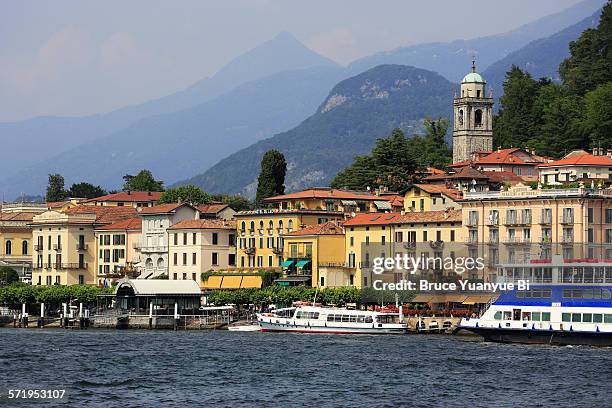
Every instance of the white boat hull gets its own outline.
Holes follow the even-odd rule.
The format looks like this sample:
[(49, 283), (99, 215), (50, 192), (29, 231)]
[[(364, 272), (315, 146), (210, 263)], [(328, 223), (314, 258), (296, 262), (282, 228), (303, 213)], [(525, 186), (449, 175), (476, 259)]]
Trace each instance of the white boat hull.
[(283, 332), (306, 333), (335, 334), (406, 334), (407, 328), (402, 324), (382, 324), (370, 323), (352, 325), (314, 324), (299, 325), (288, 320), (272, 318), (268, 319), (264, 318), (260, 318), (259, 322), (262, 332)]

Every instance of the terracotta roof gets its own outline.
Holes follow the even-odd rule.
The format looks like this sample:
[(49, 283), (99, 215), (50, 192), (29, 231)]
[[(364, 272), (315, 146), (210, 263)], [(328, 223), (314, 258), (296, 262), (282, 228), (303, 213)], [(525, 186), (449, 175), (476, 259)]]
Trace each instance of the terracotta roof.
[(9, 233), (32, 233), (32, 229), (31, 227), (21, 226), (0, 226), (0, 232)]
[(569, 166), (608, 166), (612, 167), (612, 160), (607, 156), (595, 156), (584, 151), (582, 152), (572, 152), (562, 159), (548, 163), (540, 164), (539, 167), (546, 167)]
[(196, 207), (201, 213), (206, 214), (217, 214), (229, 206), (227, 204), (217, 203), (213, 204), (204, 204), (196, 206)]
[(218, 219), (191, 219), (187, 220), (184, 220), (173, 225), (167, 228), (171, 230), (182, 229), (228, 229), (232, 230), (236, 229), (236, 225), (235, 221), (230, 221)]
[(427, 172), (431, 174), (446, 174), (446, 172), (442, 170), (435, 168), (431, 167), (427, 167)]
[[(259, 215), (264, 216), (280, 215), (289, 214), (310, 214), (323, 215), (342, 216), (344, 213), (337, 211), (317, 210), (305, 209), (258, 209), (254, 210), (248, 210), (237, 212), (234, 217)], [(384, 201), (381, 198), (380, 201)]]
[(488, 176), (490, 181), (498, 183), (508, 183), (506, 182), (513, 183), (524, 182), (523, 178), (510, 171), (485, 171), (484, 174)]
[(454, 210), (450, 209), (448, 210), (416, 212), (398, 213), (388, 213), (384, 214), (376, 213), (365, 213), (359, 214), (344, 223), (344, 226), (367, 225), (384, 225), (408, 223), (441, 222), (445, 221), (456, 222), (461, 222), (461, 210)]
[(186, 203), (171, 203), (167, 204), (162, 204), (150, 207), (141, 208), (140, 214), (163, 214), (170, 213), (183, 206), (188, 206), (194, 208), (190, 204)]
[(39, 214), (40, 213), (32, 212), (8, 212), (6, 213), (0, 213), (0, 221), (24, 221), (28, 222), (32, 221), (32, 220), (34, 216)]
[(264, 200), (270, 202), (297, 199), (334, 199), (357, 200), (381, 200), (381, 197), (365, 192), (361, 192), (327, 188), (311, 188), (303, 191), (282, 195), (267, 198)]
[(524, 151), (519, 148), (510, 148), (506, 149), (502, 149), (494, 151), (487, 155), (476, 160), (475, 164), (505, 164), (524, 165), (529, 164), (519, 157), (514, 154), (518, 152), (522, 152), (529, 155), (529, 153)]
[(391, 203), (392, 207), (403, 207), (404, 203), (404, 199), (402, 196), (398, 195), (386, 199)]
[(65, 213), (68, 214), (96, 214), (95, 224), (112, 224), (122, 220), (136, 216), (137, 212), (135, 208), (129, 207), (101, 206), (83, 205), (80, 205), (67, 209)]
[(49, 202), (45, 203), (47, 204), (47, 208), (51, 209), (52, 208), (59, 208), (71, 202), (68, 200), (64, 200), (66, 201)]
[(129, 218), (112, 224), (103, 226), (96, 229), (103, 230), (142, 230), (142, 222), (141, 218), (137, 217), (132, 217), (134, 218)]
[(458, 190), (450, 188), (444, 185), (436, 184), (415, 184), (415, 187), (419, 188), (428, 193), (436, 193), (443, 194), (454, 200), (461, 199), (462, 197), (462, 192)]
[(461, 168), (455, 173), (451, 174), (433, 175), (423, 178), (423, 181), (442, 180), (467, 179), (473, 179), (486, 180), (488, 177), (478, 170), (470, 166), (466, 166)]
[(327, 222), (325, 223), (308, 226), (299, 230), (295, 231), (285, 234), (285, 236), (297, 236), (320, 235), (333, 235), (344, 234), (343, 228), (335, 223), (331, 222)]
[(161, 198), (162, 192), (155, 192), (137, 191), (132, 192), (120, 192), (106, 195), (82, 201), (82, 203), (97, 202), (153, 202), (157, 201)]

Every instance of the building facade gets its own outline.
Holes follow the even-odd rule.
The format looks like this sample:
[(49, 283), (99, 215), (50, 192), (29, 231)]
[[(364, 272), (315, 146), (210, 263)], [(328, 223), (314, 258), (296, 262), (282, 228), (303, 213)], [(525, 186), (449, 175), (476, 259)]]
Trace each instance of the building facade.
[(151, 207), (140, 208), (138, 213), (142, 220), (142, 233), (140, 245), (141, 258), (142, 278), (151, 278), (163, 275), (168, 275), (168, 234), (167, 229), (173, 225), (184, 220), (191, 220), (199, 218), (199, 213), (197, 209), (188, 204), (185, 203), (181, 204), (164, 204)]
[(108, 225), (97, 227), (95, 231), (96, 255), (97, 253), (96, 263), (97, 283), (100, 285), (110, 285), (122, 278), (127, 277), (135, 277), (139, 275), (140, 268), (139, 264), (140, 260), (140, 242), (142, 233), (141, 220), (139, 217), (134, 217)]
[(576, 150), (571, 152), (559, 160), (546, 163), (539, 165), (539, 182), (546, 185), (560, 184), (581, 181), (587, 183), (591, 182), (595, 184), (607, 185), (612, 183), (612, 159), (606, 155), (593, 155), (583, 150)]
[(169, 280), (193, 280), (201, 284), (201, 274), (205, 272), (231, 269), (236, 267), (236, 225), (235, 221), (219, 219), (191, 219), (181, 221), (169, 227), (168, 231), (169, 237)]
[(345, 218), (343, 213), (336, 211), (297, 209), (259, 209), (261, 210), (242, 211), (235, 214), (238, 241), (237, 256), (238, 268), (273, 268), (280, 269), (283, 261), (284, 235), (305, 227), (305, 226), (321, 224), (330, 221), (341, 221)]

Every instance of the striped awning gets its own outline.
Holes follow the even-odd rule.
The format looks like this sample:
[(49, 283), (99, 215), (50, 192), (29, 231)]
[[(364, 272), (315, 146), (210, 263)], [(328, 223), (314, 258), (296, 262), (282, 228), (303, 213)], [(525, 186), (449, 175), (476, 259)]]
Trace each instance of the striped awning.
[(241, 288), (261, 288), (262, 284), (262, 280), (261, 276), (243, 276), (241, 284)]
[(296, 266), (299, 267), (303, 267), (312, 261), (309, 260), (301, 260), (297, 262)]
[(221, 287), (221, 283), (223, 278), (222, 276), (209, 276), (207, 280), (203, 283), (202, 287), (208, 289), (218, 289)]
[(223, 276), (223, 280), (221, 285), (221, 289), (239, 289), (241, 286), (241, 284), (243, 276), (238, 276), (226, 275), (228, 276)]
[(281, 265), (283, 268), (287, 268), (291, 266), (294, 262), (293, 260), (286, 260), (288, 261), (284, 261)]
[(357, 206), (357, 205), (356, 201), (352, 200), (341, 200), (342, 205), (347, 206)]

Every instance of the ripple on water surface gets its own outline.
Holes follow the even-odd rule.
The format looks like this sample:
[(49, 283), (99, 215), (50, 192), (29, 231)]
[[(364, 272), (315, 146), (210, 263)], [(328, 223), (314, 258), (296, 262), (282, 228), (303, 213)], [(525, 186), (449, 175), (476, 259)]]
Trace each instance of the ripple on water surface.
[(220, 406), (314, 406), (318, 407), (355, 406), (411, 406), (418, 407), (441, 406), (501, 407), (528, 406), (578, 406), (599, 407), (610, 406), (612, 350), (583, 347), (558, 347), (509, 345), (477, 342), (449, 336), (343, 336), (300, 334), (244, 333), (221, 331), (176, 332), (166, 331), (84, 331), (0, 329), (0, 364), (5, 384), (0, 388), (66, 388), (68, 399), (64, 404), (46, 401), (44, 406), (148, 407), (152, 406), (179, 407), (209, 404)]

